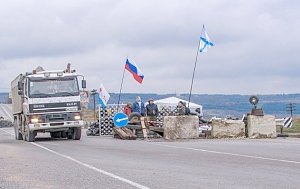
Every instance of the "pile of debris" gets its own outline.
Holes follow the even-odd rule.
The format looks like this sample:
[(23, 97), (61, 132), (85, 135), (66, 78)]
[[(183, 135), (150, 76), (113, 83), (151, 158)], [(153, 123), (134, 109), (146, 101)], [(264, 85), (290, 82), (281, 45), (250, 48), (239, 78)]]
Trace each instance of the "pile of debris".
[(95, 122), (90, 125), (89, 126), (86, 132), (87, 136), (97, 136), (101, 135), (99, 133), (99, 122)]

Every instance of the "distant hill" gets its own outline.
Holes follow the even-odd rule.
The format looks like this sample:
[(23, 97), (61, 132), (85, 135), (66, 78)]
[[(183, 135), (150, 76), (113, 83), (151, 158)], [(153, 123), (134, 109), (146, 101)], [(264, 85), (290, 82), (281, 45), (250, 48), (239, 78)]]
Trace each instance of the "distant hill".
[[(191, 98), (192, 102), (203, 105), (204, 113), (206, 117), (218, 116), (219, 117), (241, 117), (252, 109), (252, 106), (249, 102), (250, 95), (219, 95), (197, 94), (193, 94)], [(295, 103), (296, 109), (294, 113), (296, 116), (300, 116), (300, 109), (298, 108), (300, 104), (300, 94), (289, 94), (285, 95), (258, 95), (260, 100), (258, 106), (263, 108), (265, 114), (270, 114), (274, 115), (278, 117), (284, 117), (289, 115), (286, 111), (286, 107), (287, 103)], [(136, 96), (141, 96), (143, 101), (147, 101), (150, 97), (156, 100), (173, 96), (177, 96), (174, 94), (144, 94), (126, 93), (121, 95), (120, 103), (134, 102)], [(117, 104), (119, 95), (115, 93), (110, 93), (111, 97), (109, 101), (110, 104)], [(186, 100), (188, 100), (188, 94), (182, 94), (176, 97)], [(89, 105), (92, 107), (92, 104)]]
[[(252, 106), (249, 102), (249, 95), (219, 95), (197, 94), (193, 94), (191, 100), (192, 102), (203, 105), (204, 113), (205, 117), (210, 117), (214, 116), (223, 117), (240, 117), (251, 110)], [(295, 103), (296, 109), (294, 113), (296, 116), (300, 116), (300, 94), (280, 94), (276, 95), (258, 95), (259, 99), (259, 106), (262, 107), (265, 113), (275, 115), (278, 117), (284, 117), (289, 115), (286, 111), (286, 107), (287, 103)], [(141, 96), (143, 101), (147, 101), (150, 97), (156, 100), (173, 96), (177, 96), (174, 94), (143, 94), (129, 93), (125, 93), (121, 95), (120, 102), (122, 104), (129, 102), (134, 102), (136, 96)], [(115, 93), (110, 93), (111, 97), (108, 104), (117, 104), (119, 95)], [(8, 93), (0, 93), (0, 103), (7, 103)], [(188, 94), (182, 94), (176, 97), (186, 100), (188, 100)], [(89, 109), (93, 109), (93, 99), (91, 96), (89, 105)], [(95, 104), (98, 104), (97, 99)]]
[(8, 101), (8, 99), (9, 93), (0, 93), (0, 103), (7, 103)]

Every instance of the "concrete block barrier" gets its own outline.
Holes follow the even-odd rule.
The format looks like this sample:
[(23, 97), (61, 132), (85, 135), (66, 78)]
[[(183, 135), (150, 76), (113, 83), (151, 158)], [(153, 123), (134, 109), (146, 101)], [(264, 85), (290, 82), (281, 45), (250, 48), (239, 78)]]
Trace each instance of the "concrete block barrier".
[(232, 138), (245, 137), (245, 125), (243, 121), (241, 120), (229, 120), (213, 119), (212, 122), (212, 129), (211, 134), (213, 138)]
[(199, 120), (197, 116), (165, 116), (164, 119), (164, 138), (173, 140), (178, 139), (188, 139), (199, 138)]
[(248, 134), (249, 138), (275, 138), (277, 137), (276, 130), (276, 125), (275, 116), (270, 115), (258, 116), (249, 115), (247, 118), (247, 122)]

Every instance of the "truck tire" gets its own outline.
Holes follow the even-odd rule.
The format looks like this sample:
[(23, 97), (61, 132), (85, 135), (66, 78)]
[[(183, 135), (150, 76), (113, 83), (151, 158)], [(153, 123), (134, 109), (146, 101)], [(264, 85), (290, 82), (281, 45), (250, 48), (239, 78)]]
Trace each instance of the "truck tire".
[(56, 132), (50, 132), (51, 139), (52, 138), (56, 138)]
[(14, 121), (13, 125), (14, 124), (15, 138), (17, 140), (23, 140), (23, 136), (22, 135), (19, 131), (19, 126), (17, 120), (14, 120)]
[(67, 139), (72, 139), (73, 137), (72, 133), (68, 132), (67, 135)]
[(140, 123), (141, 114), (136, 112), (134, 112), (130, 114), (128, 118), (129, 122), (132, 123)]
[(73, 132), (72, 136), (73, 140), (80, 140), (81, 136), (81, 127), (77, 127), (73, 129)]
[(26, 134), (26, 140), (29, 142), (34, 142), (35, 141), (35, 137), (37, 133), (36, 131), (31, 131), (27, 129)]
[(61, 138), (66, 138), (67, 137), (67, 133), (64, 131), (62, 131), (61, 134)]

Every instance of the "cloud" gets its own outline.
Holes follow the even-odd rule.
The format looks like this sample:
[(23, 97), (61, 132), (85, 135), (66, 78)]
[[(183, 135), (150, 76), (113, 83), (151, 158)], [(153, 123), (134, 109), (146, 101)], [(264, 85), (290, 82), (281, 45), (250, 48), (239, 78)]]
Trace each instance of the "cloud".
[(125, 73), (124, 92), (142, 92), (171, 93), (175, 92), (188, 93), (196, 54), (198, 41), (203, 23), (215, 45), (208, 53), (199, 55), (195, 78), (194, 93), (239, 93), (246, 94), (269, 93), (299, 93), (298, 85), (300, 64), (298, 62), (299, 36), (300, 30), (299, 15), (299, 4), (296, 0), (287, 2), (279, 0), (272, 1), (256, 0), (250, 2), (234, 1), (201, 1), (194, 0), (182, 1), (178, 0), (154, 1), (139, 0), (101, 1), (90, 0), (86, 1), (42, 1), (32, 0), (24, 1), (12, 0), (0, 2), (0, 67), (1, 65), (0, 84), (2, 90), (8, 90), (11, 80), (19, 74), (31, 70), (39, 65), (49, 69), (63, 69), (69, 61), (77, 71), (86, 75), (89, 89), (98, 87), (99, 83), (103, 82), (107, 89), (112, 92), (118, 93), (126, 57), (134, 59), (146, 76), (144, 82), (141, 86), (133, 80), (129, 73)]

